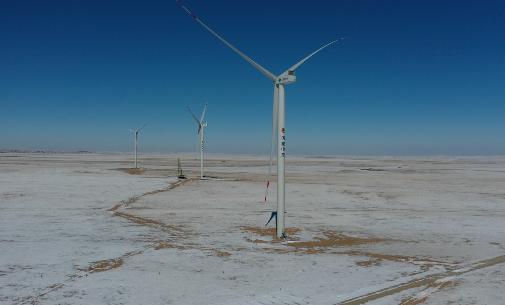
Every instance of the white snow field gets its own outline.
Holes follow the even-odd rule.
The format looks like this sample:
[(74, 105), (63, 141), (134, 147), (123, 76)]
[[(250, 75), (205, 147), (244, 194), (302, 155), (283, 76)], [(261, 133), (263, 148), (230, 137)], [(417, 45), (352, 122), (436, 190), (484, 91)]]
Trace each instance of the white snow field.
[(0, 158), (0, 304), (189, 304), (193, 305), (296, 304), (505, 304), (505, 158), (495, 157), (452, 158), (406, 157), (357, 158), (329, 157), (291, 157), (287, 158), (286, 217), (288, 241), (274, 239), (274, 221), (265, 226), (271, 211), (275, 210), (275, 182), (271, 187), (267, 205), (263, 202), (268, 160), (258, 156), (209, 155), (206, 180), (175, 178), (177, 158), (181, 156), (184, 172), (191, 177), (198, 175), (198, 163), (188, 155), (140, 155), (141, 170), (128, 170), (132, 165), (131, 156), (119, 154), (25, 154), (1, 153)]

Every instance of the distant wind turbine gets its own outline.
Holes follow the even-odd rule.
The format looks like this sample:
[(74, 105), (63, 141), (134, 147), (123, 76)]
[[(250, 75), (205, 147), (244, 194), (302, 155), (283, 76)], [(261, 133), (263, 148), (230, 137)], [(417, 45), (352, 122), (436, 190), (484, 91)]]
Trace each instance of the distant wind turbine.
[(273, 82), (274, 87), (273, 110), (272, 133), (272, 147), (270, 155), (270, 167), (272, 163), (273, 148), (277, 139), (277, 211), (276, 215), (277, 225), (277, 237), (281, 238), (286, 238), (284, 217), (285, 211), (285, 171), (284, 167), (285, 163), (286, 145), (285, 114), (285, 86), (296, 81), (295, 71), (310, 58), (320, 51), (341, 39), (334, 40), (324, 45), (310, 54), (278, 76), (275, 75), (253, 60), (231, 44), (209, 27), (179, 0), (176, 1), (186, 13), (187, 13), (199, 24), (219, 40), (231, 49), (269, 79)]
[(146, 127), (147, 124), (145, 124), (141, 127), (136, 129), (129, 129), (130, 132), (134, 133), (134, 164), (135, 168), (138, 168), (137, 157), (138, 139), (139, 132), (145, 127)]
[(206, 126), (207, 128), (207, 122), (204, 121), (207, 107), (206, 103), (204, 107), (201, 116), (199, 120), (188, 105), (188, 109), (194, 120), (198, 126), (198, 133), (200, 141), (200, 169), (201, 179), (204, 179), (204, 130)]

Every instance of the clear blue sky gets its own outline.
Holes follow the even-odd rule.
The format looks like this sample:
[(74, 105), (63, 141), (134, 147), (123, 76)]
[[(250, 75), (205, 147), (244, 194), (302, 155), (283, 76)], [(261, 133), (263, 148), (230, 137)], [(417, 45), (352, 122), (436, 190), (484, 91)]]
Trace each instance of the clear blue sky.
[[(339, 37), (347, 37), (344, 41), (323, 51), (297, 71), (298, 82), (287, 87), (287, 108), (288, 154), (505, 154), (505, 1), (266, 1), (214, 1), (192, 0), (185, 2), (206, 22), (230, 41), (272, 72), (279, 73), (322, 44)], [(201, 28), (171, 0), (155, 1), (35, 1), (1, 1), (0, 10), (0, 148), (111, 151), (129, 151), (132, 138), (126, 129), (149, 123), (141, 137), (141, 149), (148, 151), (195, 151), (196, 127), (185, 107), (189, 105), (199, 112), (204, 103), (208, 103), (207, 149), (212, 152), (269, 153), (273, 85), (268, 80)]]

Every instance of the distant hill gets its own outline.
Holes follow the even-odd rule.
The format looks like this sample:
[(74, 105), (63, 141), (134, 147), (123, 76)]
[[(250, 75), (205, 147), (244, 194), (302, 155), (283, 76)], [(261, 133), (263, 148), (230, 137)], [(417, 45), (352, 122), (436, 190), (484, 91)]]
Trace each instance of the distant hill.
[(41, 150), (29, 150), (9, 149), (0, 149), (0, 153), (31, 153), (50, 154), (89, 154), (94, 153), (91, 151), (82, 150), (76, 151), (61, 151)]

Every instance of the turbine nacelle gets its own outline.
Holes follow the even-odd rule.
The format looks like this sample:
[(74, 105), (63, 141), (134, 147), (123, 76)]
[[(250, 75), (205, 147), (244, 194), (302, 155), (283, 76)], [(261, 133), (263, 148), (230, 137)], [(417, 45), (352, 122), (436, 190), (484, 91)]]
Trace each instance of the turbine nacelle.
[(200, 123), (199, 125), (197, 134), (201, 134), (200, 133), (202, 129), (207, 127), (207, 123), (205, 121), (204, 123)]
[(295, 71), (293, 71), (289, 70), (285, 72), (278, 76), (277, 80), (274, 82), (277, 84), (281, 84), (285, 85), (290, 84), (296, 82), (296, 78)]
[(144, 123), (142, 127), (135, 129), (131, 129), (127, 130), (135, 134), (136, 135), (138, 135), (140, 131), (146, 127), (147, 123)]
[(188, 110), (192, 116), (194, 120), (198, 126), (198, 134), (200, 134), (200, 130), (201, 132), (202, 128), (207, 127), (207, 123), (208, 122), (204, 121), (207, 107), (207, 104), (205, 104), (204, 108), (200, 117), (200, 119), (199, 120), (188, 105)]

